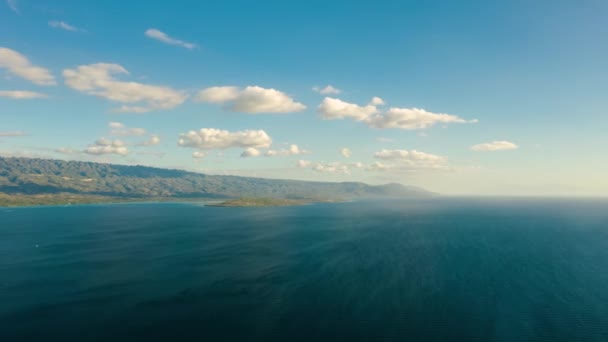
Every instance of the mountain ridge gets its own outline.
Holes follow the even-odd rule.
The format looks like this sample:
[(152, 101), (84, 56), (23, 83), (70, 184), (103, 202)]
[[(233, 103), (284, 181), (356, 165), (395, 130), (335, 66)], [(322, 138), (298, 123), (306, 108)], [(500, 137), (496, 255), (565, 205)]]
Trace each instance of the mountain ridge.
[(396, 183), (374, 185), (358, 182), (322, 182), (205, 174), (175, 169), (168, 169), (136, 165), (126, 165), (50, 159), (7, 157), (0, 157), (0, 192), (9, 195), (37, 195), (70, 194), (134, 198), (216, 198), (220, 199), (229, 198), (253, 197), (318, 200), (349, 200), (353, 199), (427, 197), (435, 194), (417, 187), (406, 186)]

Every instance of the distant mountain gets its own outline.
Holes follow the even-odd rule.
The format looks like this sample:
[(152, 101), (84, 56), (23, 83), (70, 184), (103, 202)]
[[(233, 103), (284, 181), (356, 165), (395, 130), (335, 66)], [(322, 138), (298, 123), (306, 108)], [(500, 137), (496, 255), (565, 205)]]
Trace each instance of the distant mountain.
[(133, 198), (235, 198), (246, 197), (321, 200), (341, 200), (371, 198), (406, 197), (427, 197), (433, 195), (428, 191), (395, 183), (375, 186), (356, 182), (345, 182), (339, 183), (255, 178), (232, 176), (209, 175), (179, 170), (165, 169), (141, 166), (130, 166), (87, 162), (21, 158), (0, 158), (0, 193), (29, 195), (73, 194)]

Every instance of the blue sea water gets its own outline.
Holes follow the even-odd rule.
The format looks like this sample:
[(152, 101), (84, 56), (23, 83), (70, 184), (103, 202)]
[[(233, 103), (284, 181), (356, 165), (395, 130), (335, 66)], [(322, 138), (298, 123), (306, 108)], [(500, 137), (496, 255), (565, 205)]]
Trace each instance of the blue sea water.
[(491, 199), (444, 198), (440, 199), (340, 203), (276, 208), (221, 208), (187, 204), (134, 204), (0, 209), (0, 341), (459, 341), (608, 341), (608, 200)]

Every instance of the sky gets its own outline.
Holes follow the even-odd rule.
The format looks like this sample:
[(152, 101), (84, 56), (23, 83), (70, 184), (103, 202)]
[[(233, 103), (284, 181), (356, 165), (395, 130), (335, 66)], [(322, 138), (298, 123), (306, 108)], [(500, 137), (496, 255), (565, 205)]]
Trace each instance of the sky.
[(374, 184), (397, 182), (451, 195), (608, 196), (608, 2), (604, 0), (422, 1), (269, 1), (259, 0), (185, 1), (81, 1), (1, 0), (0, 7), (0, 155), (89, 161), (183, 169), (202, 173), (326, 181), (359, 181)]

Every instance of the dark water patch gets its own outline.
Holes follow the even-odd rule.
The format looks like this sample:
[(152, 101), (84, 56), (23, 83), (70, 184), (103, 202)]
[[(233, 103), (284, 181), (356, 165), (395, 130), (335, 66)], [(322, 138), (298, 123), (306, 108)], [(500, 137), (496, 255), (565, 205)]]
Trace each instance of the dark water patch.
[(314, 341), (608, 341), (608, 202), (599, 200), (479, 199), (432, 199), (419, 201), (392, 201), (360, 202), (276, 208), (213, 208), (184, 204), (137, 204), (26, 208), (0, 212), (0, 341), (60, 340), (65, 341)]

